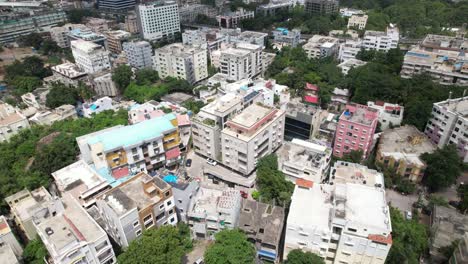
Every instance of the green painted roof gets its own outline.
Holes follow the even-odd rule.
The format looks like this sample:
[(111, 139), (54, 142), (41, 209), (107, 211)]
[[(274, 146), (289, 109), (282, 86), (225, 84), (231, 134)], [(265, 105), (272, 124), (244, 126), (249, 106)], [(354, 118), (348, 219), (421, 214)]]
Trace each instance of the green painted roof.
[(131, 146), (149, 139), (163, 136), (164, 132), (171, 130), (175, 128), (170, 121), (175, 118), (175, 114), (171, 113), (166, 115), (141, 122), (136, 124), (123, 127), (119, 129), (112, 130), (95, 136), (88, 139), (88, 144), (103, 143), (103, 151), (108, 151), (123, 147)]

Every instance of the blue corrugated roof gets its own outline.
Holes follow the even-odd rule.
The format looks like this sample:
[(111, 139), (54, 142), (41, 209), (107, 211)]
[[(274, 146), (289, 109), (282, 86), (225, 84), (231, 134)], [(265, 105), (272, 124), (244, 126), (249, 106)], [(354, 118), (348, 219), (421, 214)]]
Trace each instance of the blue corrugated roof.
[(122, 147), (130, 146), (148, 139), (162, 136), (162, 133), (175, 128), (170, 121), (176, 118), (175, 114), (171, 113), (160, 117), (158, 117), (135, 124), (106, 132), (90, 138), (87, 143), (90, 144), (103, 143), (103, 151), (108, 151)]
[(276, 254), (274, 252), (270, 252), (265, 250), (259, 250), (257, 251), (258, 255), (268, 257), (272, 259), (276, 259)]

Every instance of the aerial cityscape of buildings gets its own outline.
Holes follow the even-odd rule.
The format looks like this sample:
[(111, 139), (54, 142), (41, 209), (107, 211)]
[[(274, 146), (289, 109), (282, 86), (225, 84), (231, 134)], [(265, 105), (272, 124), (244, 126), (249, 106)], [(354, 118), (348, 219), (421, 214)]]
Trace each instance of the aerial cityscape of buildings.
[[(431, 166), (426, 157), (450, 146), (465, 166), (468, 161), (468, 97), (465, 90), (454, 90), (468, 85), (468, 41), (463, 27), (451, 34), (428, 34), (418, 40), (407, 38), (405, 26), (387, 22), (376, 31), (374, 14), (369, 11), (345, 7), (337, 0), (301, 0), (241, 1), (241, 5), (217, 0), (210, 4), (189, 0), (165, 1), (104, 0), (95, 2), (81, 1), (42, 2), (8, 1), (0, 3), (3, 16), (0, 20), (0, 68), (19, 65), (33, 72), (35, 65), (20, 64), (33, 56), (41, 61), (44, 71), (26, 79), (7, 78), (12, 70), (0, 70), (0, 145), (19, 144), (14, 154), (5, 154), (5, 161), (31, 150), (36, 156), (11, 169), (26, 173), (18, 180), (22, 188), (9, 188), (13, 183), (2, 179), (0, 227), (0, 263), (25, 263), (24, 247), (36, 239), (41, 240), (46, 254), (42, 262), (58, 264), (86, 263), (107, 264), (121, 262), (118, 254), (123, 254), (150, 232), (186, 224), (189, 240), (207, 240), (216, 245), (217, 234), (230, 230), (242, 232), (254, 252), (255, 263), (288, 263), (288, 257), (298, 252), (310, 252), (327, 264), (386, 264), (392, 251), (402, 249), (400, 221), (426, 224), (431, 236), (425, 255), (417, 257), (423, 263), (467, 263), (468, 217), (455, 209), (463, 198), (459, 191), (465, 186), (461, 178), (440, 197), (432, 196), (424, 184)], [(392, 74), (402, 83), (422, 74), (443, 90), (428, 107), (410, 105), (390, 95), (376, 98), (371, 90), (366, 96), (356, 97), (356, 83), (343, 78), (367, 74), (358, 70), (371, 66), (389, 72), (377, 59), (400, 65)], [(296, 25), (289, 18), (259, 30), (246, 30), (251, 23), (300, 11), (311, 17), (339, 17), (341, 26), (321, 31)], [(43, 155), (44, 151), (62, 144), (73, 144), (75, 153)], [(188, 258), (187, 263), (201, 264), (207, 246), (196, 251), (197, 259)], [(41, 38), (41, 44), (24, 47), (25, 35)], [(93, 10), (76, 21), (68, 15), (74, 10)], [(33, 137), (40, 143), (24, 146), (18, 143), (22, 137)], [(48, 181), (30, 182), (30, 175), (47, 175)], [(74, 97), (67, 103), (55, 103), (50, 97), (68, 97)], [(98, 119), (111, 113), (125, 122)], [(408, 112), (414, 113), (416, 107), (420, 111), (413, 122), (407, 122)], [(61, 54), (42, 54), (49, 44)], [(291, 60), (315, 63), (302, 67), (292, 64)], [(402, 97), (417, 96), (410, 90), (402, 90)], [(450, 245), (454, 248), (447, 257), (441, 252)], [(400, 63), (388, 57), (401, 52)], [(394, 210), (402, 211), (402, 219), (394, 218)], [(435, 201), (451, 194), (446, 203)], [(38, 170), (38, 164), (47, 164), (47, 168)], [(378, 84), (385, 87), (387, 78)], [(430, 210), (432, 215), (419, 217)], [(92, 125), (96, 119), (103, 124)]]

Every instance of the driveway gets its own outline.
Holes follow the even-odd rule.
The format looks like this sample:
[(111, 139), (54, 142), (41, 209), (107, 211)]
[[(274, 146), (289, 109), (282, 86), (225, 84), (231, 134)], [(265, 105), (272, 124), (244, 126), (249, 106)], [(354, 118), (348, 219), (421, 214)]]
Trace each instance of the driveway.
[(401, 212), (410, 211), (412, 210), (412, 204), (418, 200), (418, 196), (417, 194), (407, 195), (403, 195), (400, 193), (393, 190), (387, 189), (386, 192), (386, 198), (388, 203), (392, 206), (399, 209)]
[(213, 243), (212, 241), (204, 240), (198, 240), (194, 241), (194, 246), (192, 251), (187, 254), (184, 258), (184, 259), (183, 263), (188, 264), (192, 264), (197, 260), (203, 257), (204, 254), (206, 249), (209, 244)]

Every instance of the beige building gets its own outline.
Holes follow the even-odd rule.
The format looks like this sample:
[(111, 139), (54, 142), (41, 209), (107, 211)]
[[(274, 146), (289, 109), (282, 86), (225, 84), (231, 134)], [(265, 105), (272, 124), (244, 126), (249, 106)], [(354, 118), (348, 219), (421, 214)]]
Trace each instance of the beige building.
[(321, 58), (338, 55), (339, 47), (339, 39), (337, 38), (327, 36), (315, 35), (309, 39), (307, 43), (303, 47), (303, 48), (309, 58), (318, 59), (316, 58)]
[[(234, 47), (230, 47), (223, 49), (219, 51), (219, 64), (218, 64), (221, 73), (227, 76), (228, 80), (234, 81), (238, 81), (244, 79), (252, 78), (260, 74), (263, 69), (263, 65), (262, 46), (254, 44), (244, 43), (237, 43)], [(213, 63), (214, 65), (217, 63)]]
[(0, 143), (8, 140), (22, 129), (30, 127), (29, 123), (26, 117), (19, 113), (15, 108), (8, 104), (4, 103), (0, 101)]
[(367, 15), (352, 15), (349, 19), (348, 21), (347, 28), (356, 28), (360, 30), (364, 30), (365, 29), (368, 17)]
[(383, 131), (377, 150), (376, 163), (385, 167), (386, 168), (394, 168), (399, 175), (414, 182), (420, 182), (423, 178), (426, 165), (424, 161), (419, 157), (424, 153), (432, 153), (437, 147), (421, 132), (415, 126), (403, 126), (396, 128)]
[(33, 217), (36, 212), (42, 210), (40, 209), (48, 206), (46, 205), (54, 199), (50, 194), (43, 186), (37, 189), (32, 191), (26, 190), (21, 191), (5, 198), (5, 200), (11, 209), (11, 213), (13, 216), (16, 224), (24, 233), (29, 240), (35, 239), (37, 233), (33, 223)]
[(176, 225), (178, 221), (175, 207), (175, 203), (172, 191), (172, 187), (159, 177), (152, 177), (145, 173), (141, 172), (125, 182), (109, 190), (96, 199), (96, 207), (93, 211), (92, 215), (102, 226), (111, 237), (122, 247), (128, 247), (131, 241), (141, 236), (143, 231), (165, 225)]
[(155, 50), (155, 54), (153, 58), (153, 68), (158, 71), (161, 78), (164, 78), (169, 76), (184, 79), (193, 84), (208, 77), (207, 50), (203, 48), (192, 47), (181, 43), (174, 43)]
[(114, 82), (112, 79), (112, 74), (109, 72), (104, 72), (99, 74), (95, 74), (92, 82), (94, 89), (94, 90), (98, 96), (107, 96), (114, 97), (118, 95), (119, 91)]
[(104, 33), (107, 39), (107, 49), (112, 53), (116, 54), (120, 54), (123, 50), (122, 43), (129, 38), (130, 38), (131, 34), (129, 32), (121, 30), (115, 30), (113, 31), (108, 31)]

